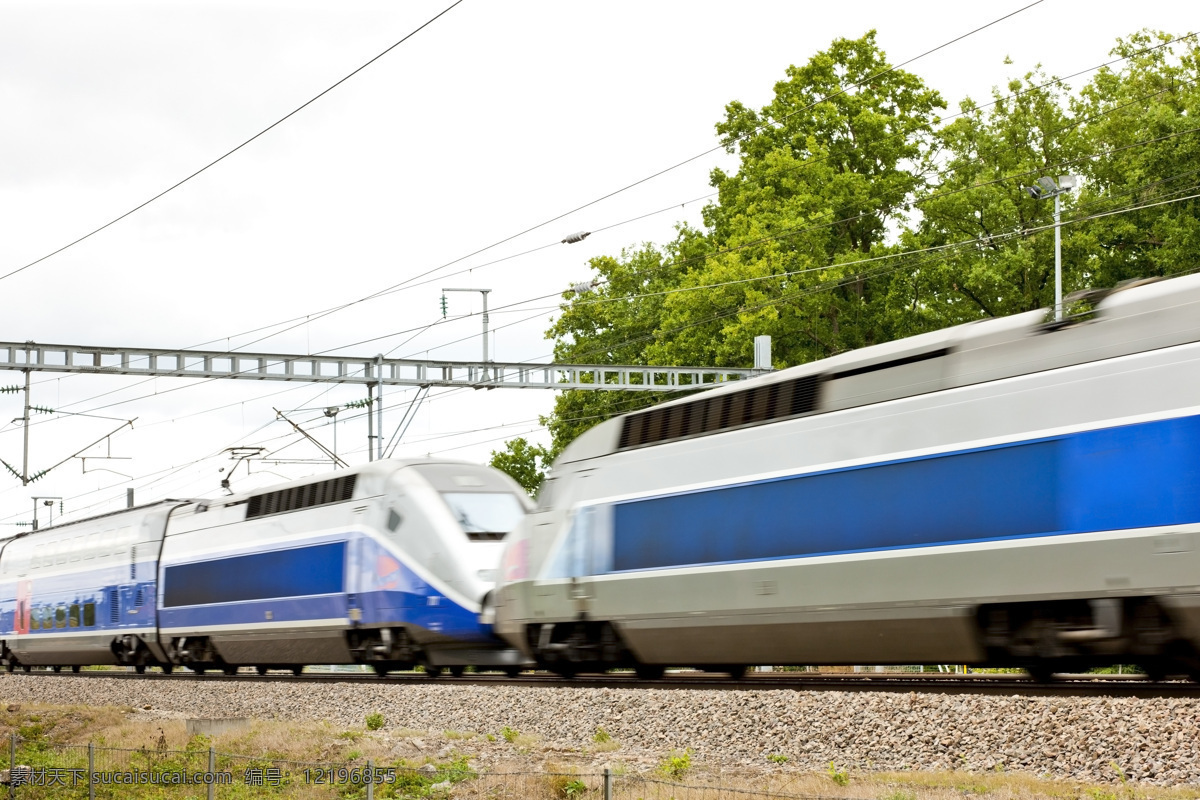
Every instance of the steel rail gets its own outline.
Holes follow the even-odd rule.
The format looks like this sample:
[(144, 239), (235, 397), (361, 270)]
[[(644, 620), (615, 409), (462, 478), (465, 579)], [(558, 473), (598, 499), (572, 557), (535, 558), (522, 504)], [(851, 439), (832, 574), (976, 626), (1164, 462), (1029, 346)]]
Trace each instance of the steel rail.
[(1039, 682), (1020, 674), (882, 673), (752, 673), (738, 679), (717, 673), (670, 673), (658, 680), (644, 680), (631, 673), (581, 675), (568, 680), (552, 673), (532, 673), (513, 678), (498, 674), (468, 673), (460, 677), (444, 675), (434, 678), (419, 672), (396, 672), (383, 677), (370, 673), (311, 672), (296, 676), (282, 670), (261, 675), (247, 670), (234, 674), (178, 672), (171, 674), (113, 670), (55, 673), (44, 669), (28, 675), (37, 679), (104, 679), (159, 681), (256, 683), (269, 682), (320, 684), (368, 684), (376, 686), (428, 685), (433, 686), (492, 686), (542, 688), (776, 691), (835, 691), (946, 694), (1154, 698), (1167, 697), (1200, 697), (1200, 683), (1178, 680), (1156, 682), (1139, 675), (1060, 675), (1052, 682)]

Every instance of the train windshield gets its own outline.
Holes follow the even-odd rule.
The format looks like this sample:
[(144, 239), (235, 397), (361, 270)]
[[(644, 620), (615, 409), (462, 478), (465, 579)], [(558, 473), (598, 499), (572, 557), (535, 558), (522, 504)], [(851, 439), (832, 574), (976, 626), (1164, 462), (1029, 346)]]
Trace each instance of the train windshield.
[(511, 481), (501, 473), (486, 467), (466, 464), (418, 464), (413, 467), (440, 495), (449, 507), (471, 541), (499, 541), (520, 522), (526, 512), (526, 505), (522, 498), (513, 491)]
[(442, 497), (449, 506), (464, 529), (471, 538), (483, 535), (497, 539), (501, 538), (515, 527), (524, 515), (524, 509), (516, 497), (509, 493), (443, 492)]

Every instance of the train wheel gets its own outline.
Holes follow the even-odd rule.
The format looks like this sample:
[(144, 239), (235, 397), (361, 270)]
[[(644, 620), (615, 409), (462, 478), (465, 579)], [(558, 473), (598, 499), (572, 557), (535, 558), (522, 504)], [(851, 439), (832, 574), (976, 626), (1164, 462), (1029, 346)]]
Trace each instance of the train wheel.
[(163, 674), (168, 675), (172, 674), (174, 666), (173, 664), (168, 663), (166, 664), (162, 664), (161, 667)]
[(139, 664), (134, 667), (136, 674), (140, 675), (144, 675), (146, 671), (146, 664)]
[(424, 670), (426, 675), (430, 678), (438, 678), (442, 672), (442, 667), (436, 666), (425, 665)]
[(746, 665), (734, 665), (726, 668), (726, 670), (733, 680), (740, 680), (744, 678), (747, 672), (748, 668)]
[(62, 669), (62, 665), (54, 665), (52, 668), (54, 673), (61, 673)]
[(32, 668), (30, 665), (22, 665), (22, 668), (25, 673), (30, 673)]
[(259, 676), (265, 676), (268, 671), (268, 667), (264, 665), (257, 665), (255, 669)]
[(1054, 670), (1048, 663), (1040, 663), (1027, 666), (1025, 668), (1027, 672), (1033, 680), (1039, 683), (1050, 683), (1054, 682)]
[(381, 678), (387, 676), (390, 670), (389, 664), (383, 663), (376, 663), (372, 665), (375, 674)]
[(508, 667), (504, 669), (504, 673), (507, 677), (511, 678), (515, 678), (519, 676), (523, 670), (519, 667)]
[(16, 663), (10, 660), (6, 665), (6, 670), (8, 673), (12, 673), (15, 671)]
[(662, 678), (666, 668), (658, 665), (639, 664), (634, 668), (638, 678), (642, 680), (658, 680)]
[(299, 677), (303, 672), (305, 666), (294, 666), (292, 669), (292, 675)]
[(238, 667), (235, 665), (225, 665), (221, 670), (225, 676), (232, 676), (236, 675), (238, 671)]
[(74, 674), (79, 674), (81, 671), (81, 666), (79, 665), (73, 665), (71, 668), (71, 672)]
[(453, 677), (458, 678), (463, 676), (465, 672), (465, 666), (460, 665), (450, 666), (449, 671)]

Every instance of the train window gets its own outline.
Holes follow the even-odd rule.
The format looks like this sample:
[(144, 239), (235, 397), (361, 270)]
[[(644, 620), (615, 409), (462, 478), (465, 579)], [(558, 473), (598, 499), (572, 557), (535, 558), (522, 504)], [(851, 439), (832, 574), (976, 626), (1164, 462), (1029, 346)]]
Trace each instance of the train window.
[(99, 540), (99, 556), (102, 558), (112, 555), (116, 533), (115, 530), (104, 531)]
[(55, 628), (62, 628), (66, 627), (67, 611), (66, 607), (63, 605), (59, 605), (55, 610)]
[(84, 538), (81, 534), (81, 536), (77, 536), (71, 541), (70, 550), (70, 561), (75, 562), (79, 561), (81, 556), (81, 552), (83, 548)]
[(91, 602), (88, 602), (83, 605), (83, 625), (86, 627), (95, 627), (95, 603)]
[(40, 629), (41, 607), (35, 607), (31, 609), (30, 615), (29, 628), (31, 630), (36, 630)]
[(68, 612), (68, 627), (75, 628), (80, 627), (80, 607), (78, 603), (70, 605)]
[(85, 560), (90, 560), (96, 558), (96, 551), (98, 547), (99, 533), (92, 533), (87, 536), (84, 556)]
[(394, 510), (389, 509), (387, 522), (386, 525), (389, 531), (394, 532), (399, 528), (404, 518)]

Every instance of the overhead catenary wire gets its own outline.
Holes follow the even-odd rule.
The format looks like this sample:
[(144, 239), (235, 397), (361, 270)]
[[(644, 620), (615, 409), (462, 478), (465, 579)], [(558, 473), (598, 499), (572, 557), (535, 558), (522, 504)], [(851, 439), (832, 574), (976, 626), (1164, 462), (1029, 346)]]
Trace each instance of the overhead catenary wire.
[[(272, 337), (292, 330), (301, 325), (310, 323), (314, 317), (318, 319), (367, 301), (392, 294), (396, 292), (422, 285), (449, 277), (507, 261), (556, 246), (560, 243), (553, 242), (465, 269), (437, 278), (431, 278), (425, 281), (414, 282), (419, 277), (437, 272), (474, 255), (481, 251), (467, 255), (402, 282), (353, 301), (301, 316), (227, 336), (190, 346), (186, 349), (198, 348), (224, 340), (228, 340), (266, 330), (283, 325), (297, 324), (247, 343), (239, 345), (233, 350), (241, 350)], [(1157, 44), (1076, 72), (1061, 78), (1054, 78), (1041, 84), (1017, 91), (989, 103), (977, 104), (974, 108), (941, 118), (943, 122), (962, 116), (972, 114), (1003, 100), (1016, 98), (1033, 91), (1055, 84), (1062, 84), (1065, 80), (1115, 64), (1146, 53), (1161, 49), (1175, 43), (1195, 37), (1197, 33), (1191, 33)], [(595, 228), (593, 232), (608, 230), (650, 216), (668, 211), (680, 205), (684, 205), (713, 197), (717, 193), (710, 193), (703, 196), (669, 206), (609, 225)], [(807, 160), (788, 170), (784, 170), (781, 174), (790, 174), (808, 168), (829, 158), (830, 155)], [(1074, 121), (1062, 129), (1078, 126), (1080, 122)], [(862, 214), (842, 221), (850, 221), (861, 218)], [(1156, 96), (1166, 90), (1161, 90), (1146, 96)], [(761, 126), (743, 136), (748, 136), (761, 129)], [(902, 134), (897, 133), (889, 137), (885, 137), (885, 141)], [(992, 154), (993, 156), (1013, 148), (1008, 148)], [(419, 333), (430, 328), (413, 329)], [(1103, 113), (1110, 113), (1121, 108), (1117, 107)], [(885, 210), (894, 210), (894, 206), (885, 208)], [(334, 348), (323, 352), (336, 352)], [(928, 201), (929, 197), (921, 199), (921, 202)], [(129, 387), (123, 387), (120, 391), (125, 391)], [(715, 152), (718, 147), (707, 152)], [(906, 64), (916, 59), (910, 59)], [(1133, 101), (1124, 105), (1131, 105)], [(892, 69), (899, 68), (902, 64)]]
[(0, 276), (1, 281), (19, 274), (88, 239), (148, 206), (244, 148), (308, 107), (425, 29), (460, 4), (464, 0), (455, 1), (384, 50), (299, 106), (236, 146), (140, 204), (78, 238), (35, 260)]
[[(145, 207), (246, 146), (299, 112), (405, 42), (459, 5), (463, 0), (455, 1), (385, 50), (294, 110), (234, 148), (185, 178), (129, 211), (62, 247), (22, 267), (0, 276), (0, 281), (24, 271), (85, 240)], [(518, 238), (675, 170), (726, 147), (729, 142), (725, 142), (579, 206), (502, 239), (439, 267), (414, 276), (406, 282), (428, 275)], [(868, 83), (959, 42), (1042, 3), (1045, 0), (1036, 0), (1030, 3), (929, 49), (898, 64), (889, 67), (813, 102), (810, 108)], [(369, 299), (373, 295), (340, 307), (346, 308)], [(750, 136), (754, 130), (742, 135)], [(805, 110), (800, 108), (792, 114)]]
[[(1121, 152), (1137, 147), (1164, 141), (1199, 131), (1200, 126), (1132, 143), (1128, 145), (1079, 156), (1051, 165), (1047, 165), (1031, 170), (943, 192), (936, 192), (925, 197), (910, 201), (910, 204), (919, 204), (937, 198), (974, 190), (987, 186), (1027, 177), (1042, 171)], [(791, 229), (767, 237), (763, 237), (728, 248), (711, 252), (665, 264), (660, 269), (679, 267), (692, 262), (706, 260), (772, 241), (798, 235), (807, 231), (836, 224), (841, 221), (835, 221), (818, 225)], [(220, 379), (211, 377), (153, 394), (140, 396), (90, 408), (89, 413), (119, 405), (181, 390), (185, 388)], [(493, 310), (497, 312), (518, 307), (529, 303), (562, 296), (561, 290), (503, 305)], [(316, 353), (319, 354), (334, 352), (352, 347), (406, 333), (402, 331), (338, 346)], [(124, 387), (86, 399), (66, 404), (62, 407), (67, 407), (94, 400), (109, 394), (126, 390), (131, 387)], [(426, 325), (410, 328), (407, 332), (422, 331), (447, 322), (442, 319)], [(479, 334), (473, 334), (446, 344), (448, 345), (474, 338)], [(690, 287), (681, 287), (665, 293), (694, 290)], [(805, 271), (817, 271), (831, 267), (812, 267)], [(1125, 104), (1110, 111), (1114, 112), (1129, 105)], [(779, 275), (762, 276), (762, 279), (770, 279)], [(149, 382), (155, 379), (147, 379), (134, 386)], [(522, 322), (540, 316), (540, 312)], [(858, 218), (861, 214), (845, 219), (850, 220)], [(510, 326), (498, 326), (498, 330)], [(836, 266), (847, 266), (844, 263)]]

